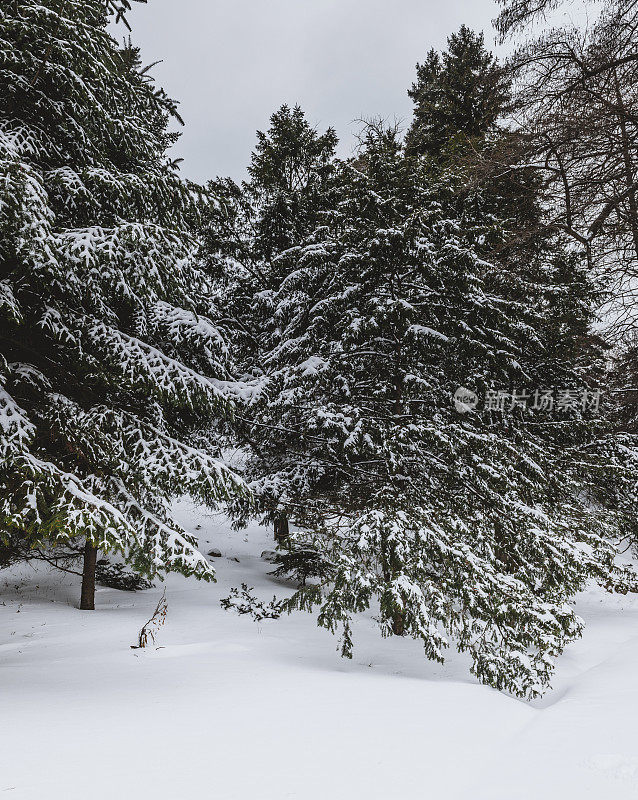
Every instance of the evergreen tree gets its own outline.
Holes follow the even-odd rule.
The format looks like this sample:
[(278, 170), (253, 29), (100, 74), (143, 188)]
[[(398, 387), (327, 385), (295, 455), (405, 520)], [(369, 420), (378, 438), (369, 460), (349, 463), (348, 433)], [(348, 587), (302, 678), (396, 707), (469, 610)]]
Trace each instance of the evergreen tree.
[[(287, 279), (298, 248), (319, 223), (322, 215), (330, 205), (331, 178), (334, 172), (337, 138), (333, 128), (320, 135), (308, 122), (301, 108), (284, 106), (272, 115), (268, 132), (257, 132), (258, 139), (249, 169), (250, 180), (239, 185), (229, 179), (215, 181), (208, 186), (216, 201), (208, 207), (205, 234), (206, 270), (216, 280), (220, 324), (228, 331), (239, 370), (252, 388), (244, 407), (246, 421), (239, 414), (232, 427), (231, 438), (239, 437), (242, 444), (254, 452), (263, 452), (260, 442), (262, 431), (252, 399), (259, 395), (260, 381), (266, 368), (264, 360), (279, 338), (278, 324), (274, 316), (274, 300), (281, 286)], [(275, 492), (261, 493), (255, 484), (257, 502), (265, 520), (274, 524), (277, 539), (286, 539), (287, 521), (285, 510)], [(238, 519), (244, 520), (253, 506), (240, 499), (232, 507)], [(267, 457), (276, 460), (279, 454), (272, 452)]]
[(583, 627), (568, 600), (592, 578), (624, 590), (633, 575), (614, 566), (615, 514), (591, 511), (580, 471), (588, 456), (582, 445), (596, 422), (576, 407), (559, 412), (523, 410), (521, 399), (500, 411), (486, 405), (462, 415), (452, 401), (459, 386), (485, 397), (488, 390), (583, 385), (599, 353), (554, 352), (546, 318), (556, 319), (560, 268), (548, 265), (512, 299), (494, 292), (496, 267), (477, 252), (478, 243), (500, 235), (492, 216), (458, 219), (455, 186), (437, 181), (424, 163), (405, 156), (396, 131), (372, 125), (359, 157), (341, 168), (335, 177), (336, 201), (303, 245), (283, 253), (289, 274), (272, 299), (277, 337), (264, 362), (267, 371), (250, 407), (258, 426), (260, 449), (249, 454), (245, 471), (260, 495), (278, 497), (301, 532), (290, 535), (288, 567), (310, 553), (312, 572), (322, 580), (301, 586), (288, 608), (320, 607), (319, 624), (343, 632), (343, 654), (351, 654), (351, 616), (377, 606), (382, 634), (410, 635), (422, 641), (427, 656), (440, 661), (451, 640), (472, 656), (474, 673), (483, 681), (523, 696), (537, 696), (548, 686), (555, 656)]
[[(489, 259), (503, 263), (502, 279), (524, 272), (529, 261), (538, 257), (540, 250), (555, 244), (546, 225), (542, 225), (542, 181), (538, 170), (528, 165), (535, 160), (527, 154), (527, 140), (518, 129), (512, 129), (503, 124), (510, 107), (510, 74), (485, 47), (483, 37), (464, 26), (448, 39), (448, 51), (441, 54), (431, 50), (424, 64), (417, 66), (417, 79), (408, 93), (414, 102), (414, 116), (406, 138), (406, 154), (416, 158), (426, 158), (433, 173), (452, 171), (459, 201), (458, 216), (469, 212), (487, 218), (490, 214), (502, 230), (497, 251), (488, 241)], [(462, 170), (466, 176), (458, 181)]]
[(417, 81), (409, 94), (415, 102), (414, 118), (406, 140), (406, 153), (417, 160), (425, 158), (433, 178), (452, 187), (457, 200), (454, 213), (469, 232), (474, 229), (473, 220), (490, 221), (491, 232), (486, 235), (481, 227), (473, 242), (476, 252), (496, 267), (485, 277), (491, 291), (516, 302), (529, 300), (529, 286), (544, 286), (545, 299), (553, 311), (538, 323), (547, 326), (544, 337), (553, 341), (552, 359), (558, 364), (557, 353), (561, 348), (571, 350), (568, 359), (576, 357), (574, 347), (586, 354), (593, 350), (601, 354), (603, 343), (589, 332), (594, 310), (602, 299), (600, 290), (584, 272), (582, 261), (569, 246), (564, 233), (546, 223), (542, 175), (527, 151), (527, 139), (519, 130), (509, 128), (504, 122), (509, 106), (509, 75), (485, 47), (483, 37), (464, 27), (448, 40), (449, 51), (440, 55), (432, 50), (425, 65), (418, 66)]
[(120, 47), (106, 30), (111, 16), (127, 5), (95, 0), (14, 0), (0, 8), (0, 466), (0, 538), (25, 540), (30, 544), (86, 541), (82, 608), (92, 608), (96, 549), (122, 551), (137, 569), (150, 575), (170, 569), (210, 579), (213, 571), (191, 537), (170, 518), (169, 500), (187, 492), (210, 505), (243, 490), (241, 482), (219, 459), (218, 446), (197, 435), (231, 407), (225, 390), (227, 345), (206, 314), (210, 308), (206, 279), (195, 266), (194, 191), (179, 178), (166, 153), (175, 136), (166, 130), (176, 105), (150, 80), (131, 44)]
[(417, 79), (408, 93), (414, 103), (414, 118), (405, 140), (409, 154), (426, 155), (437, 158), (444, 152), (456, 148), (463, 150), (476, 138), (482, 138), (493, 129), (498, 118), (502, 113), (509, 94), (509, 83), (505, 72), (491, 53), (484, 48), (484, 35), (475, 33), (464, 25), (448, 38), (448, 50), (441, 55), (432, 48), (422, 64), (417, 64)]
[(309, 125), (301, 108), (297, 105), (292, 109), (285, 105), (272, 115), (268, 132), (257, 131), (258, 142), (248, 169), (250, 180), (245, 189), (256, 212), (256, 230), (255, 243), (258, 255), (270, 263), (279, 254), (298, 243), (313, 228), (322, 205), (322, 195), (326, 180), (331, 174), (337, 139), (335, 132), (331, 127), (322, 135)]
[(285, 269), (280, 268), (278, 256), (299, 243), (315, 228), (322, 208), (326, 205), (325, 188), (332, 171), (337, 138), (332, 128), (321, 135), (309, 125), (301, 108), (284, 105), (270, 117), (270, 126), (267, 132), (257, 131), (257, 144), (248, 169), (250, 180), (239, 185), (230, 179), (218, 179), (209, 184), (210, 193), (216, 201), (208, 206), (204, 229), (208, 271), (218, 282), (220, 300), (224, 306), (225, 319), (233, 321), (229, 328), (236, 337), (237, 357), (241, 365), (250, 368), (259, 363), (256, 343), (270, 319), (269, 297), (286, 277)]

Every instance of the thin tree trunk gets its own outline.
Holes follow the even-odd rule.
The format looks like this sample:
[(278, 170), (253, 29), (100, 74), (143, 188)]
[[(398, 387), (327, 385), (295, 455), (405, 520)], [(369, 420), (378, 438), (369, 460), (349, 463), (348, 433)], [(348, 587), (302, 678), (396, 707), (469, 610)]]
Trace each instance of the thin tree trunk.
[(285, 543), (289, 537), (289, 522), (287, 516), (282, 514), (275, 518), (274, 523), (274, 535), (275, 541), (279, 544)]
[(620, 109), (619, 120), (619, 124), (621, 135), (621, 142), (623, 161), (625, 173), (625, 178), (629, 192), (628, 196), (629, 214), (629, 220), (632, 234), (634, 251), (638, 258), (638, 202), (636, 196), (636, 191), (632, 188), (635, 184), (634, 168), (631, 153), (632, 149), (626, 123), (624, 99), (620, 87), (617, 71), (614, 69), (614, 76), (616, 96), (617, 102)]
[[(400, 416), (403, 412), (404, 376), (402, 361), (402, 348), (400, 342), (397, 342), (395, 357), (394, 396), (393, 399), (393, 413), (396, 417)], [(395, 610), (392, 616), (392, 631), (394, 635), (403, 636), (405, 627), (404, 613), (399, 610)], [(385, 580), (390, 580), (389, 576)]]
[[(403, 636), (405, 632), (405, 618), (403, 610), (395, 609), (391, 615), (391, 629), (393, 634), (397, 636)], [(383, 535), (382, 541), (381, 564), (383, 577), (386, 584), (390, 584), (392, 577), (391, 569), (388, 560), (386, 537)]]
[(400, 611), (396, 611), (393, 615), (392, 624), (392, 628), (393, 634), (399, 636), (403, 636), (405, 631), (405, 627), (404, 614)]
[(97, 549), (87, 538), (84, 551), (84, 560), (80, 607), (81, 610), (95, 610), (95, 582), (97, 553)]

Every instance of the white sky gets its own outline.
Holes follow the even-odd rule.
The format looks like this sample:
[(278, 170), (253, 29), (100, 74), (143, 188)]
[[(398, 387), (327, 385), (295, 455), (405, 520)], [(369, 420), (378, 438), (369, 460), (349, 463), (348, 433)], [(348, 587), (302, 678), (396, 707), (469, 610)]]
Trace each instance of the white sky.
[(133, 28), (133, 41), (141, 46), (144, 65), (163, 58), (151, 72), (172, 97), (178, 100), (186, 124), (174, 156), (185, 157), (181, 174), (202, 181), (220, 174), (242, 178), (255, 142), (255, 129), (267, 129), (269, 115), (283, 103), (302, 105), (311, 123), (322, 129), (334, 125), (342, 141), (341, 154), (350, 153), (357, 119), (378, 115), (409, 121), (412, 105), (406, 93), (413, 80), (416, 61), (422, 61), (429, 47), (443, 48), (447, 37), (464, 23), (475, 30), (484, 30), (488, 46), (495, 44), (491, 22), (498, 10), (494, 0), (149, 0), (148, 6), (135, 4), (129, 19)]

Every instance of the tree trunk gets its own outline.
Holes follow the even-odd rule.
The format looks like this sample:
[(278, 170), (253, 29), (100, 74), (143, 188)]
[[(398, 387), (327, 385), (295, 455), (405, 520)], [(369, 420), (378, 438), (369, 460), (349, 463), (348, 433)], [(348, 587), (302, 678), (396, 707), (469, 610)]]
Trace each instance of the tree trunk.
[(80, 608), (82, 610), (95, 610), (95, 581), (97, 554), (97, 548), (87, 539), (85, 546)]
[(621, 145), (626, 184), (629, 191), (628, 197), (629, 213), (629, 219), (635, 253), (638, 258), (638, 202), (635, 189), (635, 173), (632, 158), (632, 143), (629, 136), (626, 121), (626, 112), (624, 100), (620, 87), (619, 81), (616, 69), (614, 69), (614, 76), (616, 96), (617, 102), (620, 110), (619, 117), (619, 123), (621, 135)]
[[(403, 610), (396, 609), (391, 612), (390, 626), (393, 634), (397, 636), (403, 636), (405, 632), (405, 614)], [(382, 552), (381, 556), (383, 577), (385, 582), (389, 585), (392, 579), (392, 575), (388, 561), (386, 540), (384, 535), (382, 542)]]
[(404, 616), (401, 611), (395, 611), (393, 615), (392, 622), (392, 628), (393, 634), (399, 636), (403, 636), (405, 631), (405, 627)]
[(287, 516), (282, 514), (275, 518), (274, 523), (274, 537), (277, 544), (281, 544), (285, 543), (289, 536), (289, 524)]
[[(404, 376), (404, 370), (402, 362), (402, 348), (400, 342), (397, 342), (395, 354), (395, 369), (394, 384), (393, 413), (396, 417), (400, 416), (403, 412)], [(405, 629), (404, 612), (399, 610), (395, 610), (392, 615), (392, 631), (395, 636), (403, 636)], [(390, 580), (389, 567), (384, 568), (387, 574), (386, 581)], [(387, 559), (384, 554), (384, 561)]]

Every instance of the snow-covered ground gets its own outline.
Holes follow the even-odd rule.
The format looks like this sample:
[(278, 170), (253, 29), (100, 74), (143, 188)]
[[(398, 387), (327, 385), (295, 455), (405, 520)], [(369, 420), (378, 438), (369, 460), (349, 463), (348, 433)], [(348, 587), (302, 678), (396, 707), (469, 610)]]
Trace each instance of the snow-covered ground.
[(259, 623), (220, 608), (219, 600), (245, 580), (263, 600), (291, 589), (267, 575), (272, 566), (258, 556), (271, 545), (267, 531), (232, 532), (222, 519), (180, 504), (181, 521), (191, 529), (201, 523), (202, 548), (219, 548), (218, 584), (203, 584), (174, 575), (167, 580), (168, 617), (153, 649), (130, 649), (161, 595), (162, 587), (135, 594), (100, 588), (95, 613), (77, 611), (78, 580), (43, 568), (0, 571), (0, 797), (15, 800), (101, 800), (214, 798), (218, 800), (364, 800), (456, 800), (568, 800), (637, 798), (638, 794), (638, 600), (591, 591), (579, 597), (578, 610), (588, 623), (585, 636), (562, 657), (553, 692), (532, 706), (475, 683), (463, 658), (453, 654), (444, 667), (425, 660), (417, 642), (381, 639), (371, 620), (363, 619), (355, 630), (355, 658), (345, 662), (336, 651), (337, 641), (306, 613)]

